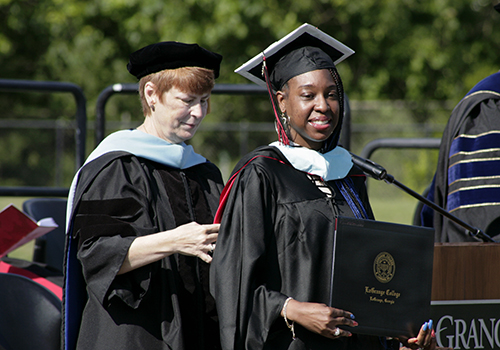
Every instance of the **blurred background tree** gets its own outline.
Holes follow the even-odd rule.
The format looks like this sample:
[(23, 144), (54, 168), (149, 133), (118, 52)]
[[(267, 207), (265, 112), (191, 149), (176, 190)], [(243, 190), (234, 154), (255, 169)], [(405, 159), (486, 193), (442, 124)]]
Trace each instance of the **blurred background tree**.
[[(401, 129), (405, 136), (418, 136), (413, 125), (439, 125), (424, 136), (439, 136), (452, 108), (477, 81), (499, 70), (500, 16), (493, 8), (498, 0), (210, 0), (172, 0), (168, 1), (114, 0), (0, 0), (0, 78), (71, 82), (81, 87), (86, 95), (89, 124), (87, 155), (94, 146), (93, 127), (96, 102), (100, 92), (111, 84), (137, 82), (126, 70), (128, 54), (148, 44), (166, 40), (195, 42), (224, 56), (221, 75), (217, 83), (250, 83), (232, 71), (269, 45), (305, 22), (313, 24), (355, 50), (356, 54), (338, 66), (347, 92), (354, 108), (353, 122), (364, 126), (363, 131), (352, 134), (356, 141), (352, 148), (357, 151), (372, 138), (392, 136), (386, 132), (370, 133), (376, 126), (408, 123), (409, 127)], [(51, 149), (56, 146), (55, 131), (29, 128), (7, 132), (0, 126), (0, 184), (5, 185), (69, 185), (74, 172), (72, 142), (73, 134), (69, 130), (64, 137), (64, 144), (68, 145), (62, 176), (54, 176), (55, 158)], [(43, 120), (73, 121), (76, 105), (70, 96), (57, 94), (0, 92), (0, 120)], [(271, 122), (272, 116), (267, 97), (230, 96), (213, 96), (212, 113), (203, 124), (227, 122)], [(200, 133), (193, 141), (196, 149), (217, 163), (224, 159), (234, 162), (240, 155), (237, 145), (240, 135), (236, 132), (205, 131)], [(137, 97), (123, 96), (111, 99), (106, 108), (106, 120), (139, 123), (142, 118)], [(435, 156), (422, 155), (397, 165), (405, 171), (414, 166), (412, 173), (419, 173), (424, 167), (433, 168)], [(252, 135), (252, 147), (267, 142), (272, 133)], [(417, 184), (409, 177), (409, 184), (424, 185), (428, 178)], [(394, 110), (400, 103), (404, 108)], [(375, 110), (366, 106), (378, 105)]]
[(199, 43), (224, 55), (221, 82), (241, 83), (246, 81), (231, 72), (238, 66), (273, 42), (305, 22), (311, 23), (345, 43), (356, 51), (356, 55), (341, 65), (342, 74), (352, 99), (383, 99), (438, 100), (459, 99), (473, 83), (498, 69), (498, 50), (500, 39), (498, 32), (499, 14), (492, 9), (497, 0), (357, 0), (284, 0), (182, 0), (145, 2), (137, 0), (80, 1), (72, 0), (0, 0), (0, 49), (3, 78), (64, 81), (70, 81), (82, 87), (92, 104), (100, 90), (114, 82), (133, 82), (125, 68), (129, 53), (147, 44), (163, 40), (174, 40)]

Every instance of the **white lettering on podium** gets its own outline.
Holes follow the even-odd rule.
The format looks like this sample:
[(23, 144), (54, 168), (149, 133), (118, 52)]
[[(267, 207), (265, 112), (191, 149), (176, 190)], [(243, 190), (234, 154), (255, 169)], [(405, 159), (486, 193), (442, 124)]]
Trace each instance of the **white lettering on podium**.
[(445, 315), (438, 320), (435, 331), (437, 344), (440, 347), (449, 347), (455, 349), (484, 349), (488, 344), (491, 349), (500, 348), (500, 319), (490, 318), (489, 322), (482, 319), (472, 319), (468, 325), (464, 319), (455, 319), (449, 315)]

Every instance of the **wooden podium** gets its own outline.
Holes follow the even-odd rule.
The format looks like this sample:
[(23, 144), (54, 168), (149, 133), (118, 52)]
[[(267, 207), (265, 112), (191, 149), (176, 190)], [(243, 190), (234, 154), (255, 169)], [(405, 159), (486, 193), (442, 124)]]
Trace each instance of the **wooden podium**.
[(434, 252), (433, 279), (431, 300), (471, 300), (500, 299), (500, 243), (472, 243), (435, 243)]
[(431, 316), (434, 322), (438, 346), (460, 349), (500, 349), (500, 243), (435, 243), (434, 250), (434, 256), (431, 311)]

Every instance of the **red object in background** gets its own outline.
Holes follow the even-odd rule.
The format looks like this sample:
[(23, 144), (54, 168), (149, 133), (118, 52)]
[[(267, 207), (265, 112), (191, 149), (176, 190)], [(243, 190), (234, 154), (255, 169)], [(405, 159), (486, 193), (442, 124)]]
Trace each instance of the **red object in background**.
[[(45, 277), (43, 277), (33, 272), (23, 268), (15, 266), (4, 261), (0, 261), (0, 273), (9, 273), (21, 275), (25, 277), (29, 278), (50, 290), (61, 300), (63, 295), (62, 286), (50, 281)], [(31, 262), (25, 262), (29, 264)]]

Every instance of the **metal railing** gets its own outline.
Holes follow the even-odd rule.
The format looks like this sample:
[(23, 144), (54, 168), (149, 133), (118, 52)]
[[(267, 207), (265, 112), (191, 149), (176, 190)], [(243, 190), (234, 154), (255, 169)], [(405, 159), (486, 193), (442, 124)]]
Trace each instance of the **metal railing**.
[[(85, 147), (87, 123), (86, 100), (85, 96), (81, 88), (73, 83), (45, 81), (16, 80), (12, 79), (0, 79), (0, 90), (3, 91), (21, 92), (25, 91), (44, 92), (65, 92), (70, 93), (74, 96), (76, 103), (76, 124), (75, 131), (76, 153), (76, 169), (82, 166), (86, 158), (85, 151)], [(2, 186), (0, 189), (0, 196), (67, 196), (68, 188), (50, 187), (32, 187), (26, 186), (8, 187)]]
[[(85, 146), (87, 127), (86, 99), (81, 88), (75, 84), (63, 82), (36, 81), (22, 80), (0, 79), (0, 91), (67, 92), (73, 94), (76, 102), (76, 126), (75, 131), (76, 153), (76, 169), (80, 168), (86, 159)], [(124, 84), (114, 84), (107, 87), (99, 94), (96, 105), (95, 136), (96, 145), (104, 139), (106, 126), (105, 107), (111, 97), (117, 94), (137, 94), (138, 83), (126, 83)], [(370, 158), (373, 152), (380, 148), (438, 148), (442, 139), (436, 138), (387, 138), (370, 141), (363, 149), (360, 155), (365, 158)], [(29, 186), (5, 187), (0, 187), (0, 195), (5, 196), (67, 196), (68, 189), (56, 187), (33, 187)], [(267, 95), (267, 89), (254, 84), (215, 84), (212, 94), (244, 95)], [(348, 97), (346, 96), (343, 127), (341, 138), (342, 144), (346, 149), (350, 149), (351, 125), (351, 111)], [(237, 123), (237, 127), (241, 132), (243, 125)]]
[(441, 138), (383, 138), (381, 139), (377, 139), (370, 142), (364, 147), (360, 154), (360, 156), (364, 158), (369, 159), (374, 152), (378, 149), (383, 148), (422, 148), (439, 149), (441, 141)]

